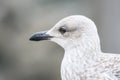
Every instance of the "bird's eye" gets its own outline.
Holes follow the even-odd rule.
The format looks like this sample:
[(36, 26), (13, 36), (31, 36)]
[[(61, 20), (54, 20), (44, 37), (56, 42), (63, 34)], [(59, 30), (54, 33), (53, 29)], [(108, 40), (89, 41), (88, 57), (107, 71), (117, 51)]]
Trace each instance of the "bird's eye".
[(65, 27), (60, 27), (59, 31), (62, 35), (63, 34), (67, 31)]

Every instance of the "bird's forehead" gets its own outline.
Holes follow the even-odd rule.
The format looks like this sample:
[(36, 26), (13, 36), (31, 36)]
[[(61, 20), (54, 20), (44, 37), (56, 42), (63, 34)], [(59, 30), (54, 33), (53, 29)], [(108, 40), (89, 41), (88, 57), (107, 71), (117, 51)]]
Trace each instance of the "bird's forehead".
[(78, 19), (75, 17), (67, 17), (63, 19), (60, 21), (60, 23), (65, 24), (72, 24)]
[(57, 27), (66, 26), (66, 27), (69, 26), (67, 27), (75, 26), (77, 23), (75, 19), (76, 18), (70, 17), (66, 17), (68, 18), (65, 18), (59, 21), (56, 25)]
[(78, 15), (74, 15), (76, 16), (71, 16), (64, 18), (57, 23), (57, 24), (51, 29), (55, 31), (61, 28), (61, 27), (65, 27), (67, 30), (72, 31), (84, 31), (82, 32), (87, 31), (89, 30), (90, 32), (91, 30), (96, 31), (96, 28), (94, 22), (88, 18), (84, 16)]
[(64, 26), (65, 27), (69, 29), (80, 28), (80, 26), (83, 27), (80, 25), (84, 24), (84, 19), (83, 21), (84, 17), (78, 16), (69, 16), (71, 17), (67, 17), (59, 21), (55, 26), (57, 28)]

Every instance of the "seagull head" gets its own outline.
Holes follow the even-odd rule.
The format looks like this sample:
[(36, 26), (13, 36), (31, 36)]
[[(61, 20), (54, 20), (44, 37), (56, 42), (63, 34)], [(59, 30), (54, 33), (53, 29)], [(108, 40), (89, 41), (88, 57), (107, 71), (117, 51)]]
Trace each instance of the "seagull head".
[(77, 47), (77, 46), (80, 47), (85, 48), (89, 46), (93, 48), (95, 48), (99, 47), (99, 39), (97, 31), (96, 26), (93, 21), (86, 17), (81, 15), (74, 15), (67, 17), (61, 20), (54, 26), (49, 30), (47, 31), (38, 32), (32, 35), (30, 38), (31, 41), (36, 41), (49, 40), (54, 42), (58, 44), (64, 48), (65, 49), (72, 48), (70, 49)]

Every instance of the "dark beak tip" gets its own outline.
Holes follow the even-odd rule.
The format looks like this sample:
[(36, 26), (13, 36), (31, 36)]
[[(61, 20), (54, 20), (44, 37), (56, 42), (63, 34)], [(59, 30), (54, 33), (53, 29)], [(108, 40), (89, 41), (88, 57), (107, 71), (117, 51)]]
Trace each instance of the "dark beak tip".
[(31, 41), (37, 41), (48, 40), (53, 37), (47, 34), (46, 33), (45, 31), (44, 33), (42, 32), (39, 33), (36, 33), (32, 35), (29, 39)]
[(31, 41), (39, 41), (39, 39), (33, 35), (34, 36), (32, 36), (28, 39)]
[(31, 41), (35, 40), (31, 37), (28, 39)]
[(29, 39), (30, 41), (34, 41), (34, 38), (30, 37)]

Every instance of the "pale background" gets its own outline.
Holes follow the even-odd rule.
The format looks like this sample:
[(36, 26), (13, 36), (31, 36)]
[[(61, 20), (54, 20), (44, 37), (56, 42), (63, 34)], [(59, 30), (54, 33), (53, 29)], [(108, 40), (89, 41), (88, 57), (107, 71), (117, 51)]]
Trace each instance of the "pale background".
[(63, 55), (64, 51), (61, 47), (54, 43), (46, 41), (38, 42), (30, 42), (29, 39), (32, 33), (40, 31), (49, 29), (54, 26), (56, 22), (57, 22), (61, 19), (67, 16), (77, 14), (84, 15), (92, 19), (96, 24), (97, 25), (101, 41), (102, 49), (102, 51), (107, 52), (109, 52), (120, 53), (120, 0), (0, 0), (0, 80), (61, 80), (60, 77), (60, 65)]

